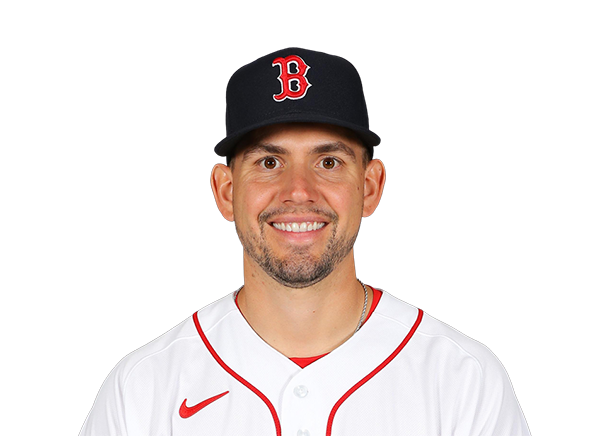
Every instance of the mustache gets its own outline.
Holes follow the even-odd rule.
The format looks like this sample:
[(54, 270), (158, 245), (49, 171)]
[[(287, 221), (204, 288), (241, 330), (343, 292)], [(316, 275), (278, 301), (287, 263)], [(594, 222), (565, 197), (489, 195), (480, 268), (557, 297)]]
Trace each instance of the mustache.
[(290, 215), (315, 214), (327, 218), (327, 220), (335, 224), (339, 221), (339, 216), (335, 212), (318, 207), (305, 207), (301, 208), (295, 207), (282, 207), (274, 209), (268, 209), (259, 214), (258, 219), (260, 223), (266, 223), (274, 217), (285, 214)]

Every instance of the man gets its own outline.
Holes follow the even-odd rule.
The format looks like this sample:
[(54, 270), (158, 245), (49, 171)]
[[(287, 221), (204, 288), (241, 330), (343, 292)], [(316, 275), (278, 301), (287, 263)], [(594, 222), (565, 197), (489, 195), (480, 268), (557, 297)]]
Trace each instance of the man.
[(503, 367), (487, 348), (385, 292), (362, 284), (356, 277), (353, 247), (362, 218), (373, 214), (380, 200), (386, 179), (382, 162), (372, 159), (373, 147), (379, 144), (379, 137), (369, 130), (367, 110), (358, 73), (347, 60), (322, 53), (292, 47), (267, 55), (236, 71), (227, 88), (227, 137), (214, 148), (218, 155), (226, 156), (228, 165), (216, 164), (211, 175), (211, 185), (220, 213), (234, 223), (244, 250), (244, 287), (201, 310), (169, 332), (121, 360), (105, 382), (80, 434), (85, 436), (208, 435), (389, 435), (518, 436), (530, 434)]

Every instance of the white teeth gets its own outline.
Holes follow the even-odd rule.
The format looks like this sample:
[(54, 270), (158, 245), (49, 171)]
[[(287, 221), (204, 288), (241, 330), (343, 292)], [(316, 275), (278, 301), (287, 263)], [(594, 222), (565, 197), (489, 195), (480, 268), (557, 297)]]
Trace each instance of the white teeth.
[(273, 226), (278, 229), (289, 232), (295, 232), (299, 233), (304, 232), (317, 230), (323, 227), (326, 224), (322, 222), (306, 222), (298, 223), (295, 222), (291, 223), (273, 223)]

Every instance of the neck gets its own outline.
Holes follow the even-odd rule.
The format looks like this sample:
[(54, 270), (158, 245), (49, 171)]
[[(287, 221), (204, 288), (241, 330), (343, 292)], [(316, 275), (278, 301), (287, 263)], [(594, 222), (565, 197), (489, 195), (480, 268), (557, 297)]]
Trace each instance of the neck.
[[(258, 335), (271, 346), (288, 357), (309, 357), (328, 353), (339, 346), (353, 335), (361, 316), (364, 304), (364, 291), (361, 284), (356, 280), (353, 253), (352, 251), (331, 274), (316, 284), (305, 288), (289, 288), (277, 282), (265, 273), (252, 259), (244, 255), (244, 286), (238, 295), (238, 304), (245, 318)], [(369, 306), (373, 292), (369, 289)]]

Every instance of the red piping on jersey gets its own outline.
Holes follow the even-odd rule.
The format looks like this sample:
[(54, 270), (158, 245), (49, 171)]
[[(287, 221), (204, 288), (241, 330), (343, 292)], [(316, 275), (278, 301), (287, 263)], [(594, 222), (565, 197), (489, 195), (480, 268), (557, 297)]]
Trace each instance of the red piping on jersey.
[(370, 373), (352, 387), (337, 401), (329, 415), (326, 432), (326, 436), (331, 436), (333, 420), (337, 411), (344, 401), (348, 399), (351, 394), (352, 394), (373, 377), (392, 361), (395, 358), (411, 339), (418, 327), (423, 317), (423, 311), (418, 308), (418, 315), (416, 321), (409, 332), (401, 343), (387, 359), (385, 360)]
[(205, 335), (200, 325), (196, 312), (193, 316), (193, 319), (197, 330), (203, 342), (212, 356), (224, 370), (241, 383), (254, 393), (265, 403), (272, 415), (275, 425), (277, 436), (281, 436), (281, 426), (276, 410), (268, 398), (261, 392), (224, 363), (224, 362), (216, 352)]

